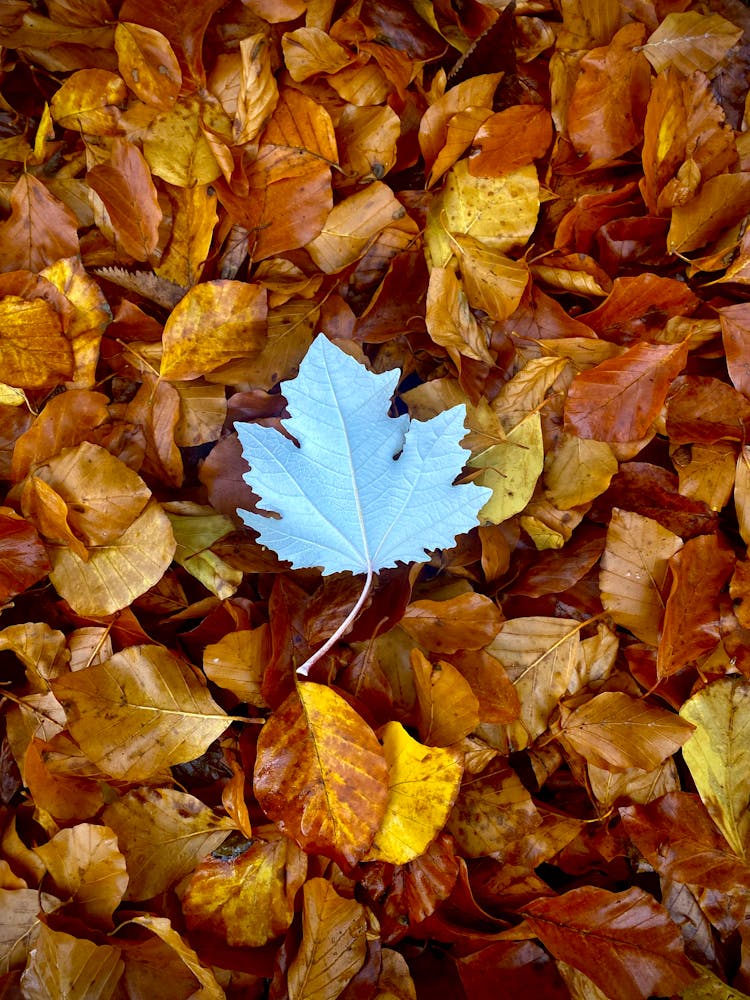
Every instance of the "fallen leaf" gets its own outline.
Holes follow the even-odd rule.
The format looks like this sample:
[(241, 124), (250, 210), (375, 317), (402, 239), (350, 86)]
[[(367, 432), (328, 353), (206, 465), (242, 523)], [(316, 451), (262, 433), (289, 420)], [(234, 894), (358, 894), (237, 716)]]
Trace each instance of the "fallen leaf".
[(680, 711), (681, 716), (697, 728), (682, 752), (699, 793), (710, 815), (737, 856), (742, 859), (746, 857), (750, 843), (750, 820), (746, 808), (749, 793), (747, 771), (744, 764), (748, 751), (746, 744), (747, 683), (743, 677), (724, 677), (704, 687), (685, 702)]
[(388, 792), (387, 766), (382, 748), (372, 730), (341, 696), (328, 687), (308, 682), (301, 685), (272, 715), (261, 731), (254, 775), (254, 792), (265, 813), (304, 848), (324, 854), (348, 865), (355, 864), (368, 851), (385, 812)]
[[(231, 721), (213, 700), (207, 689), (189, 667), (160, 646), (129, 646), (105, 662), (57, 679), (53, 683), (56, 696), (64, 707), (71, 735), (95, 764), (108, 774), (133, 781), (153, 776), (160, 768), (194, 759), (225, 731)], [(102, 718), (111, 724), (102, 729)]]

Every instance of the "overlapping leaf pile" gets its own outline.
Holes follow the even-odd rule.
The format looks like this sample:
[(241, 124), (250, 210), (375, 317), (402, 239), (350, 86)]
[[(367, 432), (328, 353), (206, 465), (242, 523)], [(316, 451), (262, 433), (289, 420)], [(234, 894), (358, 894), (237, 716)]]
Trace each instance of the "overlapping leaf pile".
[[(204, 0), (9, 0), (0, 6), (0, 637), (0, 983), (7, 996), (308, 998), (533, 997), (723, 997), (750, 990), (750, 445), (750, 108), (750, 10), (738, 0), (534, 0), (515, 3), (437, 0)], [(491, 489), (481, 526), (426, 562), (383, 571), (355, 628), (300, 682), (294, 669), (335, 630), (357, 600), (361, 579), (287, 568), (243, 526), (236, 508), (255, 510), (233, 422), (281, 426), (280, 382), (292, 377), (318, 329), (377, 372), (402, 368), (398, 407), (421, 419), (467, 404), (467, 480)]]

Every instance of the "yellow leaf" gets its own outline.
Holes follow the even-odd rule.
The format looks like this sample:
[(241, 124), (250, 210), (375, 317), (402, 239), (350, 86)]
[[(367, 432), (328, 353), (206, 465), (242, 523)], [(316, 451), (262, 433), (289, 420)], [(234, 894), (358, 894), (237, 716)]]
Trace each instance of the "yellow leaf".
[(682, 547), (682, 539), (653, 520), (633, 512), (614, 508), (608, 528), (606, 544), (600, 565), (600, 587), (602, 604), (617, 624), (628, 629), (642, 641), (654, 645), (658, 643), (665, 602), (662, 592), (666, 577), (669, 559)]
[(216, 194), (206, 183), (188, 188), (174, 187), (169, 190), (169, 198), (172, 205), (172, 227), (169, 241), (154, 271), (160, 278), (189, 289), (199, 281), (209, 252), (214, 229), (218, 220), (216, 208)]
[(456, 233), (451, 236), (460, 261), (462, 281), (472, 307), (483, 311), (500, 323), (513, 314), (518, 306), (529, 280), (528, 265), (522, 260), (515, 260), (471, 236)]
[(115, 27), (114, 44), (117, 55), (119, 72), (139, 99), (148, 105), (164, 110), (171, 108), (179, 95), (182, 82), (182, 75), (177, 58), (168, 40), (161, 32), (137, 23), (121, 21)]
[(178, 187), (190, 188), (196, 185), (210, 184), (222, 173), (208, 142), (201, 129), (199, 104), (196, 98), (189, 98), (156, 116), (150, 125), (143, 141), (143, 153), (153, 174)]
[(534, 165), (527, 165), (499, 178), (473, 177), (469, 172), (466, 159), (457, 163), (448, 174), (443, 190), (436, 197), (430, 207), (425, 236), (428, 258), (433, 266), (445, 266), (452, 253), (450, 234), (470, 235), (491, 249), (503, 252), (526, 243), (535, 228), (540, 205), (538, 176)]
[(72, 347), (74, 368), (70, 382), (70, 388), (92, 388), (96, 383), (96, 370), (99, 359), (100, 342), (104, 331), (111, 320), (111, 310), (98, 284), (85, 270), (79, 257), (68, 257), (59, 260), (40, 271), (40, 275), (52, 283), (65, 297), (70, 305), (72, 314), (65, 334)]
[(463, 772), (462, 755), (456, 750), (425, 746), (412, 738), (399, 722), (391, 721), (384, 728), (381, 735), (389, 771), (389, 791), (385, 814), (370, 851), (364, 861), (380, 861), (400, 865), (406, 864), (420, 856), (443, 828), (457, 795)]
[(495, 524), (501, 523), (524, 509), (531, 498), (537, 481), (543, 469), (544, 453), (540, 416), (538, 412), (532, 412), (506, 434), (506, 440), (490, 447), (473, 456), (467, 464), (472, 468), (483, 470), (474, 481), (479, 485), (491, 488), (494, 494), (479, 512), (479, 518)]
[[(74, 901), (76, 915), (86, 920), (111, 926), (113, 912), (122, 900), (128, 881), (125, 859), (120, 852), (115, 834), (108, 827), (82, 823), (59, 832), (49, 842), (33, 849), (44, 863), (48, 873), (61, 895)], [(65, 911), (70, 913), (70, 903)]]
[(64, 547), (50, 547), (49, 554), (52, 567), (50, 578), (58, 593), (78, 614), (99, 617), (110, 614), (128, 606), (160, 580), (171, 562), (175, 551), (175, 542), (168, 519), (158, 503), (152, 500), (130, 526), (111, 544), (90, 550), (87, 562)]
[(20, 406), (27, 402), (25, 392), (21, 389), (8, 385), (4, 383), (0, 383), (0, 405), (15, 406)]
[(396, 162), (396, 146), (401, 130), (401, 120), (390, 107), (357, 107), (348, 104), (344, 109), (336, 131), (336, 136), (340, 151), (339, 166), (348, 175), (363, 180), (381, 179)]
[(237, 358), (248, 358), (256, 355), (265, 344), (267, 315), (266, 290), (256, 284), (231, 280), (216, 279), (193, 286), (175, 307), (165, 323), (163, 334), (163, 353), (160, 375), (168, 379), (193, 379), (212, 372)]
[(411, 659), (420, 718), (420, 735), (425, 742), (433, 746), (447, 746), (461, 740), (479, 725), (479, 703), (469, 684), (458, 670), (449, 662), (441, 661), (434, 665), (417, 649), (413, 649)]
[(105, 808), (101, 820), (115, 832), (130, 876), (125, 898), (132, 900), (149, 899), (165, 891), (173, 884), (192, 871), (200, 860), (220, 846), (233, 826), (229, 819), (219, 816), (193, 795), (170, 788), (153, 788), (145, 786), (130, 791)]
[(471, 310), (467, 296), (455, 271), (449, 268), (433, 267), (430, 273), (426, 304), (426, 321), (429, 334), (433, 341), (446, 349), (453, 362), (460, 372), (462, 355), (492, 365), (493, 358), (488, 349), (488, 335), (480, 326)]
[(367, 950), (365, 908), (355, 900), (342, 898), (326, 879), (314, 878), (305, 883), (303, 890), (303, 920), (302, 943), (288, 970), (288, 987), (290, 1000), (336, 1000), (349, 982), (362, 966)]
[(269, 718), (259, 736), (254, 778), (255, 795), (264, 811), (289, 836), (309, 853), (320, 853), (350, 865), (355, 864), (369, 849), (385, 812), (388, 791), (386, 762), (382, 748), (373, 731), (340, 695), (327, 686), (305, 681)]
[(123, 79), (118, 75), (103, 69), (80, 69), (67, 78), (53, 96), (50, 103), (50, 111), (53, 118), (61, 127), (96, 136), (116, 135), (120, 130), (120, 106), (124, 106), (127, 99), (127, 88)]
[(216, 513), (213, 508), (187, 502), (176, 502), (163, 505), (169, 518), (177, 545), (174, 560), (181, 565), (210, 591), (223, 600), (232, 596), (241, 584), (243, 577), (242, 571), (232, 567), (209, 549), (211, 545), (234, 530), (235, 524), (228, 518)]
[(70, 734), (86, 755), (107, 774), (131, 781), (142, 781), (163, 768), (195, 759), (226, 730), (231, 720), (213, 700), (196, 673), (161, 646), (129, 646), (103, 663), (59, 678), (53, 682), (53, 691), (65, 710)]
[(686, 701), (680, 710), (680, 716), (697, 728), (682, 752), (698, 791), (711, 816), (738, 857), (745, 859), (750, 851), (750, 813), (748, 806), (750, 795), (750, 683), (746, 678), (737, 675), (722, 678), (707, 685)]
[(26, 389), (51, 388), (73, 375), (73, 360), (70, 342), (63, 334), (59, 315), (48, 302), (41, 298), (27, 300), (14, 295), (6, 295), (0, 299), (0, 368), (4, 381), (11, 386)]
[(291, 841), (283, 836), (269, 841), (256, 840), (240, 853), (233, 852), (229, 857), (214, 856), (202, 861), (191, 875), (182, 903), (188, 928), (193, 932), (215, 934), (232, 947), (259, 948), (288, 930), (294, 916), (294, 902), (297, 891), (305, 881), (307, 870), (307, 856)]
[(619, 465), (608, 443), (563, 433), (553, 451), (548, 454), (545, 464), (544, 480), (549, 498), (560, 509), (565, 510), (585, 504), (599, 496), (607, 489), (612, 478), (617, 473)]

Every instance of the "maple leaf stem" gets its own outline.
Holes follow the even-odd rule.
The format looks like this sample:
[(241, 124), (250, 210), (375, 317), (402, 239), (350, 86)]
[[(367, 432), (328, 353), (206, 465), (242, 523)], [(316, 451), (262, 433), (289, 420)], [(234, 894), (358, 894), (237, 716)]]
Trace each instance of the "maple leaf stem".
[(373, 566), (371, 564), (368, 568), (366, 579), (362, 590), (356, 602), (349, 613), (328, 640), (297, 668), (297, 674), (301, 676), (308, 676), (310, 668), (327, 653), (348, 630), (360, 612), (370, 592), (374, 576)]

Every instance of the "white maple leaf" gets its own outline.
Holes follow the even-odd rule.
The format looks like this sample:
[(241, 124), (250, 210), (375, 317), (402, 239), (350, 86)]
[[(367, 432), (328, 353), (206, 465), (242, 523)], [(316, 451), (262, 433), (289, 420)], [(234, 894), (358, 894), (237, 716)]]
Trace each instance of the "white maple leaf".
[(259, 540), (297, 568), (320, 567), (324, 575), (344, 571), (368, 574), (364, 590), (355, 608), (326, 648), (347, 628), (363, 604), (375, 572), (388, 567), (423, 559), (427, 550), (452, 546), (457, 536), (477, 525), (477, 513), (491, 495), (491, 490), (471, 484), (453, 485), (468, 455), (459, 443), (465, 434), (465, 407), (460, 404), (425, 422), (410, 422), (408, 415), (388, 417), (388, 410), (401, 372), (373, 373), (319, 334), (302, 362), (297, 377), (282, 384), (291, 416), (284, 424), (298, 445), (274, 429), (251, 423), (236, 424), (244, 455), (252, 470), (245, 477), (266, 510), (282, 515), (279, 520), (243, 510), (238, 511), (247, 525), (259, 532)]

